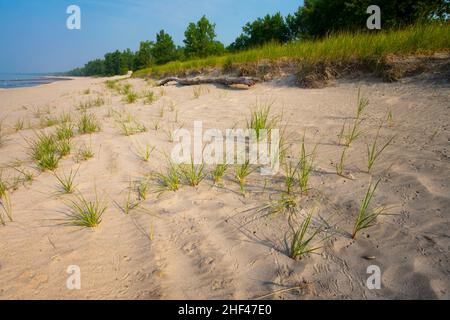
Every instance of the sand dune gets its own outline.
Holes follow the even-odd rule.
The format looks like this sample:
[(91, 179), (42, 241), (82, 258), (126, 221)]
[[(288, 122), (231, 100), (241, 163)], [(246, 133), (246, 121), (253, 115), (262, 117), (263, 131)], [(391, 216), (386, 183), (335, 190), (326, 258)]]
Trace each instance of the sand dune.
[[(250, 89), (205, 85), (200, 96), (195, 99), (192, 87), (169, 85), (162, 89), (152, 87), (142, 79), (126, 79), (137, 92), (152, 91), (158, 99), (151, 104), (137, 103), (125, 104), (122, 96), (105, 86), (105, 78), (81, 78), (29, 88), (0, 90), (0, 115), (6, 140), (0, 148), (2, 179), (11, 185), (20, 174), (10, 166), (18, 160), (23, 161), (21, 167), (34, 172), (33, 182), (17, 182), (11, 193), (13, 220), (0, 227), (0, 299), (250, 299), (260, 297), (271, 299), (376, 299), (450, 298), (450, 237), (450, 163), (449, 158), (450, 88), (447, 83), (419, 76), (394, 83), (382, 83), (374, 79), (342, 80), (324, 89), (299, 89), (289, 77), (257, 85)], [(127, 201), (129, 182), (139, 180), (151, 171), (165, 168), (164, 152), (169, 153), (173, 146), (163, 131), (181, 127), (192, 130), (194, 121), (202, 120), (205, 128), (225, 129), (244, 126), (254, 101), (273, 101), (272, 113), (282, 113), (290, 140), (292, 157), (298, 155), (301, 138), (306, 129), (306, 146), (309, 151), (317, 144), (315, 167), (310, 183), (312, 190), (300, 199), (300, 207), (318, 206), (315, 221), (326, 221), (330, 226), (327, 239), (320, 250), (297, 261), (290, 258), (288, 248), (290, 233), (287, 214), (268, 216), (258, 209), (270, 200), (277, 199), (284, 188), (282, 172), (272, 178), (253, 173), (246, 182), (247, 196), (243, 198), (230, 168), (221, 185), (214, 187), (209, 176), (196, 188), (183, 185), (177, 192), (149, 193), (140, 206), (126, 214), (119, 208)], [(93, 229), (61, 225), (71, 195), (56, 195), (58, 183), (51, 171), (40, 172), (30, 159), (27, 139), (33, 138), (37, 129), (51, 132), (54, 127), (40, 129), (36, 111), (48, 108), (52, 116), (70, 112), (74, 121), (82, 114), (75, 108), (79, 102), (102, 97), (106, 104), (87, 110), (97, 116), (102, 128), (100, 132), (89, 135), (76, 135), (73, 140), (72, 154), (61, 159), (56, 173), (66, 173), (79, 168), (76, 178), (77, 192), (91, 198), (96, 193), (104, 199), (108, 207), (99, 226)], [(337, 144), (337, 136), (345, 120), (352, 121), (358, 89), (370, 100), (362, 125), (363, 134), (348, 149), (345, 171), (354, 179), (337, 176), (335, 166), (343, 148)], [(389, 215), (379, 217), (375, 226), (362, 231), (356, 241), (350, 238), (354, 220), (370, 180), (383, 177), (373, 200), (373, 206), (389, 205)], [(378, 159), (371, 173), (367, 174), (366, 143), (374, 140), (380, 121), (386, 118), (389, 109), (394, 117), (381, 131), (380, 141), (395, 135), (394, 141)], [(123, 115), (128, 112), (145, 125), (149, 131), (129, 136), (123, 135), (115, 121), (112, 109)], [(371, 265), (380, 266), (382, 289), (369, 290), (366, 285), (367, 269)], [(66, 286), (69, 265), (78, 265), (81, 271), (81, 290), (69, 290)], [(77, 163), (72, 155), (84, 143), (91, 146), (95, 154), (91, 159)], [(156, 148), (147, 163), (135, 154), (136, 145), (146, 143)], [(20, 118), (24, 120), (24, 128), (16, 132), (13, 128)], [(161, 127), (154, 131), (155, 122)]]

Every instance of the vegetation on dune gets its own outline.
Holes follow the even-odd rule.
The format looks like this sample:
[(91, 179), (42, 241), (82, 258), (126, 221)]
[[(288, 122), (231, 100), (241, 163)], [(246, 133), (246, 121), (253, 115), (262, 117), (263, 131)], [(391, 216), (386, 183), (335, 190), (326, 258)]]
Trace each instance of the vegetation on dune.
[(236, 65), (267, 60), (274, 61), (283, 59), (302, 60), (308, 63), (314, 63), (319, 61), (338, 62), (361, 60), (379, 62), (390, 54), (402, 55), (412, 53), (425, 53), (450, 48), (450, 29), (449, 25), (433, 24), (411, 26), (400, 30), (373, 33), (361, 32), (356, 33), (344, 32), (333, 34), (319, 40), (306, 40), (293, 42), (282, 45), (277, 43), (270, 43), (254, 49), (218, 56), (212, 56), (207, 58), (184, 61), (174, 61), (163, 65), (155, 66), (135, 72), (133, 76), (137, 77), (170, 73), (174, 73), (191, 70), (196, 70), (209, 67), (214, 68), (223, 68), (227, 65)]
[(68, 204), (68, 211), (66, 220), (66, 224), (74, 226), (96, 228), (101, 222), (103, 213), (107, 210), (107, 206), (95, 193), (95, 198), (91, 200), (86, 199), (82, 194), (76, 196), (75, 200), (70, 200)]
[(39, 169), (43, 171), (48, 170), (53, 170), (57, 168), (59, 160), (64, 156), (68, 155), (71, 151), (71, 147), (70, 138), (64, 138), (60, 139), (57, 135), (53, 134), (40, 133), (36, 133), (36, 138), (33, 140), (27, 141), (30, 147), (30, 154), (32, 158), (36, 163)]
[[(137, 51), (133, 52), (129, 49), (105, 54), (104, 59), (97, 59), (89, 62), (83, 67), (70, 71), (69, 75), (100, 75), (107, 76), (125, 74), (129, 71), (138, 71), (137, 76), (170, 72), (176, 72), (207, 67), (221, 67), (226, 69), (235, 64), (285, 58), (302, 59), (309, 61), (320, 60), (358, 58), (377, 58), (390, 53), (407, 53), (419, 50), (433, 50), (449, 48), (448, 23), (450, 4), (447, 0), (401, 0), (393, 2), (389, 0), (380, 0), (376, 3), (382, 10), (382, 31), (366, 29), (366, 21), (369, 16), (365, 10), (372, 4), (369, 0), (308, 0), (294, 13), (283, 17), (279, 12), (259, 18), (244, 25), (241, 34), (226, 48), (216, 38), (215, 25), (204, 16), (195, 23), (190, 23), (185, 30), (184, 46), (177, 47), (174, 43), (172, 37), (163, 30), (156, 34), (156, 41), (142, 41)], [(430, 27), (416, 26), (443, 20), (443, 25)], [(406, 28), (403, 32), (396, 30)]]

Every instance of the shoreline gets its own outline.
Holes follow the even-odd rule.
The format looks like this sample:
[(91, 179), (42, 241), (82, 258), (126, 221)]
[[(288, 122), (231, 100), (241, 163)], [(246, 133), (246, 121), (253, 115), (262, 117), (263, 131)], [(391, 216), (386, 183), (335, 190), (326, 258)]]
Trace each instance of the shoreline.
[(10, 90), (11, 89), (24, 88), (37, 87), (43, 85), (50, 84), (56, 82), (73, 80), (74, 77), (60, 76), (38, 76), (40, 77), (32, 78), (14, 79), (0, 80), (0, 83), (24, 84), (25, 85), (16, 85), (8, 86), (1, 84), (0, 89)]

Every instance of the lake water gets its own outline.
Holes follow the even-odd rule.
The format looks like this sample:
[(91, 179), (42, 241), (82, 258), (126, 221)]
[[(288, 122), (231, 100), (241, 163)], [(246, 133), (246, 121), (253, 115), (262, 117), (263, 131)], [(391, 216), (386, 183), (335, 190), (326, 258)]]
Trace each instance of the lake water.
[(55, 82), (53, 81), (68, 80), (65, 78), (55, 77), (42, 74), (22, 74), (4, 73), (0, 73), (0, 88), (9, 88), (28, 87)]

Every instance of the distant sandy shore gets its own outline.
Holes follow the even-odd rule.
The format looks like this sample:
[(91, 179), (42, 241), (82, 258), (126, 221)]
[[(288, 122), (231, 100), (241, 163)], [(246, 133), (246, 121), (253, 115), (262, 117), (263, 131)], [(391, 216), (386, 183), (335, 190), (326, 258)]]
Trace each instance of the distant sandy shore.
[[(420, 76), (393, 83), (383, 83), (373, 79), (341, 80), (324, 89), (303, 89), (296, 87), (289, 76), (247, 89), (205, 85), (196, 99), (192, 87), (168, 85), (163, 89), (152, 87), (142, 79), (125, 79), (137, 93), (152, 91), (157, 99), (153, 104), (144, 104), (142, 98), (131, 104), (124, 103), (122, 95), (106, 87), (104, 78), (77, 78), (29, 88), (0, 90), (0, 116), (4, 141), (0, 149), (1, 178), (9, 185), (14, 220), (0, 227), (0, 299), (249, 299), (261, 297), (271, 299), (450, 299), (450, 87), (448, 83)], [(299, 196), (299, 206), (306, 209), (316, 206), (315, 224), (327, 225), (327, 240), (319, 244), (322, 249), (297, 261), (289, 257), (290, 230), (287, 213), (269, 216), (261, 208), (269, 202), (279, 198), (284, 188), (283, 171), (269, 177), (253, 172), (246, 182), (247, 197), (242, 197), (231, 167), (220, 185), (214, 187), (209, 176), (197, 187), (183, 186), (177, 191), (157, 194), (150, 191), (139, 207), (125, 214), (121, 208), (129, 196), (129, 183), (141, 180), (151, 171), (165, 169), (165, 153), (170, 154), (174, 144), (169, 142), (167, 132), (180, 127), (193, 131), (193, 121), (202, 120), (204, 128), (244, 128), (252, 106), (256, 102), (273, 102), (272, 113), (281, 114), (290, 141), (290, 157), (298, 157), (301, 137), (306, 130), (306, 148), (310, 151), (317, 145), (314, 170), (311, 177), (309, 195)], [(82, 112), (76, 109), (80, 102), (99, 98), (104, 99), (105, 105), (88, 109), (100, 122), (102, 131), (89, 135), (74, 135), (71, 154), (61, 159), (56, 173), (63, 174), (78, 170), (75, 180), (77, 191), (86, 197), (101, 196), (108, 205), (98, 228), (90, 229), (62, 225), (69, 201), (75, 195), (57, 195), (58, 183), (53, 173), (39, 171), (30, 157), (27, 141), (39, 131), (52, 132), (54, 127), (43, 128), (43, 119), (69, 113), (75, 125)], [(355, 112), (358, 89), (371, 101), (363, 116), (361, 136), (351, 145), (346, 154), (345, 173), (349, 178), (338, 176), (335, 169), (343, 148), (337, 144), (337, 136), (344, 122), (351, 123)], [(389, 215), (378, 217), (376, 225), (362, 231), (355, 241), (349, 235), (370, 180), (382, 178), (371, 206), (387, 205)], [(367, 173), (367, 143), (373, 142), (380, 122), (385, 124), (380, 133), (380, 144), (395, 134), (394, 142), (379, 157), (371, 173)], [(148, 131), (130, 136), (123, 135), (114, 117), (129, 114), (147, 127)], [(81, 290), (67, 289), (68, 267), (79, 266), (81, 273)], [(381, 273), (381, 289), (369, 289), (366, 284), (370, 265), (379, 266)], [(84, 144), (91, 146), (95, 154), (93, 158), (77, 163), (74, 158), (77, 149)], [(155, 148), (148, 163), (139, 158), (135, 149), (148, 143)], [(26, 182), (17, 168), (34, 172), (34, 181)], [(386, 121), (390, 109), (392, 118)]]

